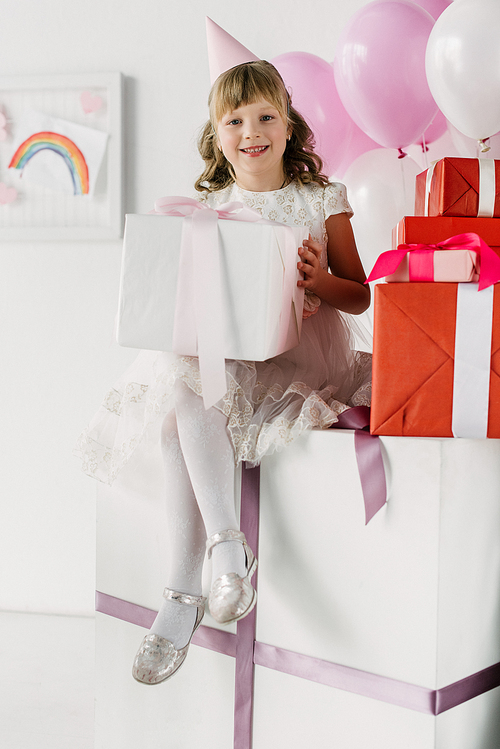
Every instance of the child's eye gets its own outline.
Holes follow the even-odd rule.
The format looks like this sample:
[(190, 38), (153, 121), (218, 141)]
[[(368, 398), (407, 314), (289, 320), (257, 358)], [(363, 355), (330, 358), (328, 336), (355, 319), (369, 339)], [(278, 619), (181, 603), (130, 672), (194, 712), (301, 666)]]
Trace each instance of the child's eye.
[(269, 120), (275, 119), (270, 115), (263, 115), (262, 118), (262, 120), (267, 121), (271, 121)]
[(230, 121), (229, 120), (228, 125), (230, 125), (238, 124), (242, 121), (238, 119), (234, 119)]

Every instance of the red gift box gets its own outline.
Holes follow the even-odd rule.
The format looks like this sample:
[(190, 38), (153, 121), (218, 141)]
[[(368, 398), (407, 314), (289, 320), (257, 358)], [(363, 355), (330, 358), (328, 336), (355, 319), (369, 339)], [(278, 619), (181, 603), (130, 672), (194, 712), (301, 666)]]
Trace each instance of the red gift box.
[(500, 256), (500, 218), (442, 217), (408, 216), (402, 219), (392, 231), (392, 248), (396, 249), (399, 244), (436, 244), (456, 235), (472, 232), (478, 234), (483, 240), (488, 245)]
[[(453, 437), (452, 422), (455, 356), (455, 344), (458, 283), (392, 283), (376, 285), (375, 289), (374, 312), (373, 383), (371, 416), (371, 433), (378, 435), (441, 437)], [(500, 438), (500, 284), (494, 288), (487, 437)], [(472, 411), (477, 404), (473, 398), (468, 405)]]
[(415, 206), (415, 214), (419, 216), (450, 216), (459, 217), (500, 216), (500, 161), (484, 159), (452, 158), (446, 157), (416, 177)]

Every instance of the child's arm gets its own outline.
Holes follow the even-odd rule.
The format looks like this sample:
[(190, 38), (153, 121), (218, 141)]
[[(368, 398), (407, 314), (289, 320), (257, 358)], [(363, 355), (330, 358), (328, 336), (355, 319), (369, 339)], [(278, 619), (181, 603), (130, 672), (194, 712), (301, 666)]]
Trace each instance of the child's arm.
[(304, 280), (298, 282), (298, 285), (313, 292), (323, 300), (342, 311), (354, 314), (359, 314), (366, 310), (370, 303), (370, 287), (364, 284), (366, 277), (358, 254), (350, 221), (346, 213), (331, 215), (326, 221), (326, 228), (328, 236), (327, 253), (331, 273), (321, 268), (319, 260), (322, 248), (321, 244), (310, 239), (304, 241), (304, 248), (298, 249), (302, 262), (298, 263), (298, 269), (304, 272)]

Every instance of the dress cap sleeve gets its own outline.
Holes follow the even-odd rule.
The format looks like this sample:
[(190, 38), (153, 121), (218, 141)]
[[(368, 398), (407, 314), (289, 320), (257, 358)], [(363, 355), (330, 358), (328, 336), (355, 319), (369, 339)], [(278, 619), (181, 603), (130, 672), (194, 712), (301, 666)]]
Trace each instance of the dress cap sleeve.
[(347, 198), (347, 193), (345, 185), (339, 182), (331, 182), (324, 189), (323, 197), (324, 213), (325, 221), (329, 216), (341, 213), (346, 213), (350, 219), (353, 215), (353, 211)]

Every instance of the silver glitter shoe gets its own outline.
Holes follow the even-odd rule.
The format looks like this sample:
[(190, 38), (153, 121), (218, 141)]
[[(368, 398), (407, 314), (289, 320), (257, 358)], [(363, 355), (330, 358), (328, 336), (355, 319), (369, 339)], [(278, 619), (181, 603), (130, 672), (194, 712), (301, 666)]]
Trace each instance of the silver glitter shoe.
[(148, 685), (158, 684), (170, 678), (180, 667), (186, 658), (191, 640), (203, 618), (206, 598), (202, 596), (193, 596), (165, 588), (163, 595), (167, 600), (175, 601), (181, 604), (196, 606), (198, 610), (194, 627), (188, 642), (183, 648), (177, 650), (170, 641), (156, 634), (151, 633), (145, 636), (135, 658), (132, 671), (134, 679)]
[(243, 577), (234, 572), (223, 575), (214, 581), (208, 600), (210, 613), (217, 622), (223, 624), (228, 624), (243, 618), (255, 607), (257, 594), (249, 581), (257, 568), (257, 560), (247, 543), (245, 536), (242, 532), (233, 530), (225, 530), (211, 536), (207, 541), (207, 553), (210, 560), (212, 549), (218, 544), (228, 541), (238, 541), (243, 544), (246, 557), (247, 576)]

